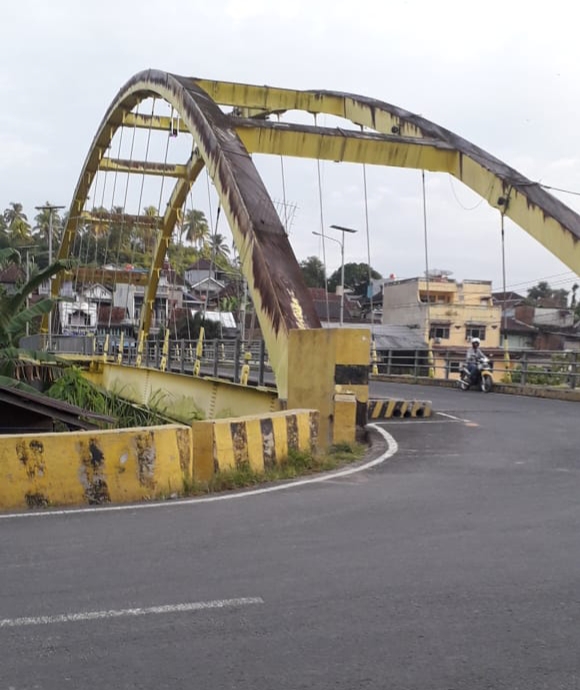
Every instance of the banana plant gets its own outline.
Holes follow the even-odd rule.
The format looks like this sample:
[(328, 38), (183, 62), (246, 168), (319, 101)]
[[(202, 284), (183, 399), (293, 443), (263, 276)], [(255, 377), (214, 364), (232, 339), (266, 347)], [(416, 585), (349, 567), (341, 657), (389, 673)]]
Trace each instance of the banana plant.
[[(22, 351), (18, 346), (20, 338), (25, 334), (27, 324), (31, 323), (36, 319), (50, 312), (57, 300), (50, 298), (42, 299), (31, 306), (27, 306), (27, 299), (41, 284), (63, 270), (69, 269), (72, 265), (71, 260), (58, 260), (35, 275), (29, 280), (18, 288), (14, 294), (7, 294), (0, 296), (0, 377), (7, 377), (13, 380), (17, 367), (26, 360), (47, 359), (40, 353), (33, 353)], [(20, 253), (13, 248), (0, 249), (0, 265), (11, 263), (20, 264)], [(5, 380), (0, 379), (1, 385), (7, 385)]]

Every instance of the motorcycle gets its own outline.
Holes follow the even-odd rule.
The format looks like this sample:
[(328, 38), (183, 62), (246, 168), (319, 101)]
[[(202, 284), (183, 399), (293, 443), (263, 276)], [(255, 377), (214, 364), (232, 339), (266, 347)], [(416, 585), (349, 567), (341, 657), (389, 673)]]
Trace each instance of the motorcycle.
[(460, 372), (460, 377), (457, 383), (459, 388), (463, 391), (469, 390), (469, 388), (477, 386), (485, 393), (491, 392), (493, 385), (492, 369), (490, 359), (486, 357), (482, 357), (477, 363), (477, 369), (472, 375), (464, 364)]

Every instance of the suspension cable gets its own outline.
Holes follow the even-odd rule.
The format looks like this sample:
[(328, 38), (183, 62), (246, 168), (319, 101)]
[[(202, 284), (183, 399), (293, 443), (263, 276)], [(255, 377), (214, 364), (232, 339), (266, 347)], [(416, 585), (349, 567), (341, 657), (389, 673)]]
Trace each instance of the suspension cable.
[[(370, 244), (370, 231), (369, 222), (368, 199), (367, 185), (366, 164), (362, 163), (363, 178), (364, 200), (365, 222), (367, 249), (368, 273), (368, 281), (367, 296), (370, 301), (371, 329), (371, 338), (374, 338), (374, 318), (373, 301), (374, 291), (372, 283), (371, 253)], [(361, 124), (361, 133), (364, 129)]]
[[(149, 126), (147, 136), (144, 162), (147, 163), (149, 159), (149, 154), (152, 129), (152, 124), (154, 116), (156, 99), (153, 97), (152, 102), (151, 112), (149, 120)], [(137, 210), (137, 219), (141, 214), (144, 186), (146, 175), (145, 170), (142, 175)], [(125, 309), (127, 310), (130, 290), (133, 284), (133, 271), (130, 271), (129, 280), (127, 284), (126, 299)], [(131, 254), (131, 266), (133, 266), (135, 257), (137, 243), (132, 241)], [(146, 309), (146, 305), (143, 302), (142, 309)]]
[[(322, 243), (322, 248), (325, 282), (325, 299), (327, 322), (330, 327), (330, 315), (328, 289), (328, 280), (326, 260), (325, 233), (322, 187), (321, 174), (320, 159), (317, 158), (317, 175), (318, 185), (319, 207), (320, 220)], [(317, 126), (317, 116), (314, 112), (314, 125)]]
[(506, 271), (505, 248), (505, 214), (507, 210), (512, 189), (510, 185), (502, 207), (500, 211), (501, 252), (502, 256), (502, 279), (503, 301), (503, 305), (502, 309), (503, 313), (503, 327), (504, 331), (503, 336), (505, 342), (507, 338), (507, 317), (506, 302), (507, 298), (506, 289)]
[[(157, 208), (157, 217), (160, 218), (161, 212), (161, 208), (166, 177), (165, 172), (167, 168), (168, 153), (173, 131), (173, 127), (171, 127), (167, 134), (162, 176), (161, 181), (159, 198)], [(170, 332), (170, 326), (171, 314), (169, 313), (170, 301), (168, 296), (166, 306), (167, 310), (165, 327)], [(162, 241), (159, 235), (159, 227), (158, 220), (156, 226), (157, 234), (156, 240), (158, 244)], [(172, 295), (175, 295), (175, 280), (176, 282), (175, 272), (173, 272), (173, 288)], [(169, 266), (169, 277), (171, 277), (172, 271), (170, 263)], [(169, 243), (166, 249), (166, 254), (168, 254)], [(173, 119), (173, 107), (172, 112), (171, 119)], [(171, 285), (169, 279), (167, 284)], [(160, 230), (163, 231), (163, 226)]]
[[(287, 236), (289, 234), (288, 217), (287, 201), (286, 194), (285, 175), (284, 164), (284, 159), (283, 155), (280, 155), (281, 172), (282, 190), (283, 194), (284, 216), (284, 225)], [(281, 114), (277, 113), (278, 123), (280, 123), (280, 115)]]
[[(130, 175), (131, 174), (127, 173), (123, 201), (123, 212), (119, 234), (117, 249), (117, 254), (115, 258), (115, 267), (119, 266), (120, 260), (120, 255), (122, 244), (123, 232), (126, 222), (126, 208), (127, 204)], [(136, 119), (135, 121), (132, 134), (130, 149), (129, 159), (132, 160), (133, 156), (136, 132)], [(115, 269), (113, 279), (113, 295), (116, 290), (117, 284), (117, 270)], [(109, 328), (110, 330), (112, 317), (114, 300), (112, 300), (109, 318)], [(124, 315), (127, 313), (128, 292), (127, 290), (125, 310)]]
[(426, 286), (427, 308), (426, 313), (427, 317), (426, 321), (427, 329), (427, 342), (430, 341), (430, 284), (429, 280), (430, 280), (428, 253), (428, 231), (427, 218), (426, 195), (425, 171), (421, 170), (422, 180), (422, 190), (423, 212), (424, 238), (425, 268)]

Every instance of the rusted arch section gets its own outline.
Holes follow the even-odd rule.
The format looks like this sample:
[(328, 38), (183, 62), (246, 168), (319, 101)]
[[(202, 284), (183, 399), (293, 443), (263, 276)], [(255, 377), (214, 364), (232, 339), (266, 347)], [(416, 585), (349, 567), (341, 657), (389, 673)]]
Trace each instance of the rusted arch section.
[[(106, 114), (94, 140), (77, 185), (59, 256), (67, 257), (75, 231), (75, 218), (80, 215), (97, 169), (160, 174), (178, 178), (162, 222), (160, 238), (152, 265), (142, 317), (142, 333), (147, 333), (160, 270), (178, 214), (190, 188), (205, 164), (212, 178), (237, 245), (277, 379), (280, 396), (285, 398), (287, 382), (287, 338), (289, 329), (320, 326), (297, 263), (276, 212), (248, 153), (255, 152), (441, 171), (454, 175), (515, 221), (576, 272), (580, 274), (580, 217), (543, 189), (497, 159), (458, 136), (417, 115), (388, 104), (359, 96), (332, 92), (307, 92), (187, 78), (152, 70), (136, 75), (122, 88)], [(192, 157), (184, 167), (153, 164), (146, 170), (131, 162), (104, 158), (117, 128), (121, 125), (169, 130), (169, 118), (143, 116), (132, 112), (139, 102), (150, 97), (162, 98), (173, 106), (181, 118), (180, 129), (193, 135)], [(295, 110), (340, 116), (375, 132), (269, 122), (267, 114)], [(233, 113), (225, 114), (219, 106), (233, 106)], [(55, 280), (53, 293), (59, 289)]]
[[(403, 149), (410, 151), (418, 145), (417, 139), (442, 146), (456, 155), (428, 157), (426, 169), (450, 173), (488, 201), (490, 205), (503, 212), (574, 271), (580, 275), (580, 216), (541, 187), (495, 157), (454, 133), (418, 115), (388, 103), (357, 95), (328, 91), (302, 91), (198, 79), (197, 83), (217, 104), (234, 107), (244, 117), (294, 110), (339, 116), (384, 135), (392, 142), (392, 148), (399, 144), (399, 156), (393, 156), (394, 163), (387, 160), (381, 164), (413, 167), (402, 153)], [(292, 146), (284, 144), (282, 140), (290, 141), (290, 133), (279, 132), (268, 144), (269, 152), (258, 145), (254, 151), (283, 153)], [(337, 143), (327, 157), (332, 160), (344, 160), (331, 156), (341, 151)], [(276, 129), (275, 123), (261, 122), (254, 127)], [(243, 139), (251, 152), (252, 146), (249, 136)], [(363, 160), (361, 155), (357, 162), (379, 163), (375, 160)], [(348, 138), (353, 136), (347, 132), (334, 130)], [(426, 158), (416, 157), (423, 164)], [(262, 135), (263, 143), (268, 139)]]
[[(144, 332), (148, 331), (151, 304), (154, 298), (163, 257), (180, 208), (191, 185), (205, 164), (216, 188), (240, 255), (242, 268), (250, 289), (276, 377), (280, 397), (286, 398), (287, 374), (287, 347), (289, 330), (320, 327), (320, 322), (284, 229), (270, 198), (248, 152), (232, 127), (229, 119), (194, 80), (150, 69), (136, 75), (121, 89), (105, 114), (84, 165), (72, 202), (69, 221), (64, 231), (59, 257), (68, 256), (76, 228), (75, 218), (81, 213), (94, 177), (118, 127), (127, 122), (128, 116), (138, 103), (150, 97), (162, 98), (174, 107), (194, 142), (194, 153), (187, 166), (188, 174), (177, 182), (164, 218), (161, 236), (152, 265), (141, 325)], [(54, 280), (53, 294), (58, 295), (59, 283)]]

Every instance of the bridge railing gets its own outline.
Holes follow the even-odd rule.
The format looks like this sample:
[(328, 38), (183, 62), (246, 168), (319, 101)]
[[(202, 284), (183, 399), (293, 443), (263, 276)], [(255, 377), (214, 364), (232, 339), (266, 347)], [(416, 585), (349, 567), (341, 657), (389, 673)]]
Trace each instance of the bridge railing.
[[(509, 360), (506, 360), (503, 352), (490, 357), (494, 380), (498, 382), (509, 382), (515, 384), (573, 388), (580, 387), (580, 351), (540, 351), (528, 350), (509, 350)], [(419, 350), (403, 351), (391, 350), (378, 353), (375, 371), (380, 375), (420, 378), (425, 377), (449, 380), (457, 379), (465, 360), (465, 355), (451, 350), (437, 350), (430, 356), (428, 350)]]
[[(263, 341), (246, 342), (239, 340), (203, 340), (199, 360), (201, 374), (230, 380), (238, 383), (243, 380), (243, 364), (249, 365), (249, 381), (256, 385), (274, 385), (274, 378)], [(157, 368), (164, 366), (166, 370), (178, 373), (193, 373), (198, 357), (198, 340), (170, 340), (167, 355), (164, 361), (163, 341), (146, 341), (141, 362), (143, 366)], [(96, 354), (111, 358), (126, 364), (134, 364), (137, 359), (137, 347), (133, 344), (120, 353), (117, 344), (110, 345), (107, 353), (97, 350)]]
[[(580, 387), (580, 351), (563, 351), (509, 350), (509, 364), (501, 352), (491, 359), (495, 382), (510, 381), (515, 384), (575, 388)], [(249, 365), (249, 382), (259, 385), (274, 385), (274, 378), (263, 341), (228, 340), (204, 340), (201, 347), (200, 371), (203, 375), (225, 378), (239, 383), (242, 379), (242, 368), (245, 363)], [(378, 352), (377, 361), (372, 363), (370, 371), (393, 377), (429, 377), (448, 380), (457, 379), (465, 356), (456, 350), (435, 349), (431, 358), (427, 350), (391, 350)], [(107, 351), (103, 350), (106, 342), (101, 338), (53, 335), (49, 344), (47, 335), (36, 335), (21, 339), (20, 345), (24, 349), (102, 357), (126, 364), (135, 364), (137, 357), (137, 345), (133, 339), (124, 341), (122, 354), (118, 337), (109, 339)], [(196, 363), (198, 340), (170, 340), (165, 365), (167, 371), (192, 374)], [(142, 365), (159, 369), (163, 362), (163, 340), (148, 340), (145, 345), (142, 357)]]

